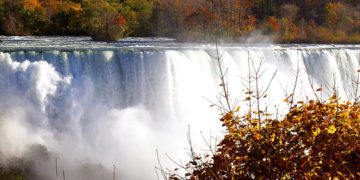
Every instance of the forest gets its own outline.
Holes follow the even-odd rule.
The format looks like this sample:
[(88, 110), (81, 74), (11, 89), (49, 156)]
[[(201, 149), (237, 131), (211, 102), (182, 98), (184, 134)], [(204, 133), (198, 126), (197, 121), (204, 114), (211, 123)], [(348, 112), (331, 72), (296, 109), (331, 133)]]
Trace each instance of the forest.
[(360, 5), (357, 0), (243, 0), (0, 0), (0, 34), (7, 35), (84, 35), (91, 36), (95, 40), (101, 40), (114, 41), (121, 37), (173, 37), (180, 41), (210, 41), (215, 39), (221, 39), (225, 41), (245, 41), (255, 34), (261, 39), (267, 38), (279, 43), (360, 43)]

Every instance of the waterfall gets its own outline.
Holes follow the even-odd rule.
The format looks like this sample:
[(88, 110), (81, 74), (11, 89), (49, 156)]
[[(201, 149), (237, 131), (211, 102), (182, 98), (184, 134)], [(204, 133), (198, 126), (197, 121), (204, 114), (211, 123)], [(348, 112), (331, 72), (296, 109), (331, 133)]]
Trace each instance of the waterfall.
[[(186, 160), (187, 137), (186, 135), (189, 124), (193, 140), (200, 150), (203, 143), (200, 131), (208, 138), (210, 133), (215, 136), (221, 136), (223, 130), (218, 120), (219, 112), (213, 107), (208, 107), (216, 101), (221, 91), (215, 48), (195, 48), (144, 49), (140, 50), (126, 49), (85, 50), (81, 49), (9, 50), (0, 52), (0, 137), (0, 161), (6, 157), (28, 157), (30, 147), (36, 144), (42, 145), (55, 157), (59, 158), (59, 166), (67, 172), (68, 179), (104, 179), (111, 176), (112, 164), (116, 166), (118, 178), (129, 179), (156, 179), (154, 168), (157, 163), (155, 150), (158, 149), (162, 154), (167, 153), (176, 160)], [(320, 97), (325, 99), (331, 95), (334, 85), (342, 98), (351, 100), (354, 96), (354, 87), (352, 82), (356, 81), (359, 68), (360, 48), (339, 47), (325, 48), (320, 46), (258, 47), (220, 47), (219, 52), (227, 77), (233, 102), (238, 101), (242, 111), (246, 112), (245, 89), (244, 83), (248, 76), (249, 67), (252, 72), (262, 63), (260, 85), (262, 89), (266, 89), (274, 74), (276, 74), (269, 87), (268, 98), (264, 100), (263, 107), (276, 108), (282, 110), (288, 107), (282, 102), (293, 89), (296, 75), (299, 71), (299, 78), (295, 95), (296, 100), (316, 99), (311, 85), (316, 89), (322, 87), (323, 91), (318, 92)], [(50, 158), (36, 166), (43, 179), (54, 179), (55, 160)], [(102, 170), (96, 166), (90, 168), (85, 164), (99, 164), (105, 169), (101, 177), (86, 175), (84, 168)], [(164, 164), (171, 163), (164, 160)]]

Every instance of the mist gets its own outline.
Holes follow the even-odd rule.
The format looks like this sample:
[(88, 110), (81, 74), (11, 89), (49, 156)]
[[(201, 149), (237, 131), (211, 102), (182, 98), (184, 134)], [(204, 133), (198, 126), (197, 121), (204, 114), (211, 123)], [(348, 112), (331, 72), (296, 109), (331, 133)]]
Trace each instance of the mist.
[[(165, 156), (165, 152), (176, 161), (187, 162), (188, 143), (187, 134), (189, 125), (192, 140), (196, 150), (204, 153), (207, 149), (203, 137), (221, 137), (223, 130), (219, 121), (220, 112), (210, 105), (217, 102), (220, 91), (217, 62), (212, 58), (216, 53), (214, 46), (205, 45), (200, 48), (189, 44), (188, 47), (175, 47), (171, 49), (160, 47), (127, 51), (117, 50), (64, 50), (12, 51), (0, 54), (0, 137), (0, 162), (4, 166), (21, 168), (30, 178), (39, 180), (61, 179), (64, 173), (67, 179), (89, 180), (96, 179), (112, 179), (115, 165), (116, 179), (156, 179), (155, 166), (158, 166), (156, 149), (163, 166), (171, 169), (177, 167)], [(301, 69), (309, 69), (299, 77), (300, 88), (297, 99), (311, 98), (312, 91), (308, 82), (309, 76), (314, 79), (314, 86), (319, 87), (323, 84), (331, 84), (334, 73), (337, 79), (340, 95), (344, 97), (351, 94), (349, 77), (355, 77), (359, 54), (358, 50), (345, 47), (328, 48), (311, 46), (297, 47), (282, 47), (274, 45), (246, 47), (242, 46), (220, 47), (220, 52), (224, 65), (227, 69), (229, 86), (233, 100), (241, 106), (241, 112), (247, 112), (246, 104), (243, 100), (244, 86), (241, 82), (248, 74), (248, 61), (249, 55), (256, 65), (263, 61), (265, 70), (260, 84), (267, 85), (273, 73), (277, 71), (276, 77), (273, 81), (268, 94), (270, 95), (265, 104), (270, 108), (287, 109), (278, 105), (285, 99), (284, 93), (291, 88), (295, 77), (298, 57)], [(332, 92), (324, 87), (324, 97)], [(336, 56), (341, 58), (338, 62)]]

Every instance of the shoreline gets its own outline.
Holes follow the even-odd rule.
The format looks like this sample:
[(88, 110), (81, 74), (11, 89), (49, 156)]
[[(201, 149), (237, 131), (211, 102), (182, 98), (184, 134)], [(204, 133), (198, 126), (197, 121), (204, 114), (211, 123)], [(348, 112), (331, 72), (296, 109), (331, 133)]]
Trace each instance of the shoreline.
[[(217, 41), (207, 40), (195, 40), (191, 41), (187, 40), (177, 39), (174, 37), (158, 37), (154, 36), (144, 37), (123, 37), (116, 41), (104, 41), (92, 40), (90, 36), (82, 35), (40, 35), (42, 36), (36, 35), (0, 35), (0, 43), (4, 43), (6, 41), (26, 41), (26, 39), (21, 39), (22, 38), (57, 38), (62, 39), (68, 37), (84, 38), (82, 41), (94, 42), (99, 43), (133, 43), (156, 42), (160, 42), (187, 43), (185, 44), (191, 43), (198, 44), (196, 43), (203, 44), (215, 44)], [(263, 41), (259, 40), (260, 41), (247, 41), (247, 39), (241, 40), (231, 40), (221, 39), (217, 42), (220, 44), (242, 44), (247, 45), (266, 44), (289, 45), (297, 44), (300, 45), (356, 45), (360, 44), (360, 42), (353, 42), (341, 41), (337, 42), (311, 41), (292, 41), (288, 42), (269, 38), (268, 39), (266, 35), (263, 39), (267, 39)], [(20, 39), (8, 39), (6, 38), (19, 37)], [(30, 39), (29, 41), (34, 41), (34, 39)], [(74, 41), (73, 39), (68, 41)]]

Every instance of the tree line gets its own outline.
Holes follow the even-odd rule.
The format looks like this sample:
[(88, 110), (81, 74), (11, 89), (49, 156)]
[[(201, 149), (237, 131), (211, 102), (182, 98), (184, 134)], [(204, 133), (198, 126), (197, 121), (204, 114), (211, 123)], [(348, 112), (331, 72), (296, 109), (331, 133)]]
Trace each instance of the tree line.
[(244, 41), (255, 33), (274, 39), (278, 42), (288, 43), (293, 42), (316, 43), (360, 43), (360, 6), (356, 0), (223, 0), (0, 0), (0, 22), (1, 26), (0, 33), (7, 35), (90, 35), (96, 40), (116, 40), (120, 37), (127, 36), (163, 36), (174, 37), (183, 41), (194, 40), (201, 41), (219, 39), (230, 41)]
[(95, 40), (101, 40), (112, 41), (116, 40), (120, 37), (127, 36), (138, 36), (140, 35), (149, 36), (151, 31), (151, 26), (149, 20), (152, 14), (152, 3), (146, 0), (0, 0), (0, 24), (1, 26), (0, 33), (7, 35), (89, 35)]

